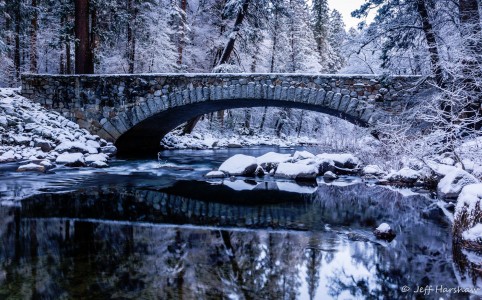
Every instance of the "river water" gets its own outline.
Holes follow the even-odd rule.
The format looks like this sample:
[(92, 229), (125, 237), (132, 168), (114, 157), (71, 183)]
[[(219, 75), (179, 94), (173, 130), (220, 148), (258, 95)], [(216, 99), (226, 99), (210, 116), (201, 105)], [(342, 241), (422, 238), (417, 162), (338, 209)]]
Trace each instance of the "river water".
[[(295, 150), (264, 148), (249, 149), (165, 151), (161, 153), (160, 164), (154, 160), (116, 161), (104, 170), (60, 168), (53, 174), (17, 174), (14, 165), (2, 165), (0, 171), (0, 264), (0, 299), (366, 299), (468, 299), (470, 294), (443, 288), (478, 287), (480, 272), (464, 251), (452, 248), (450, 222), (429, 197), (366, 184), (358, 178), (346, 177), (333, 183), (320, 182), (301, 185), (291, 181), (275, 181), (268, 179), (206, 180), (201, 176), (237, 152), (257, 156), (270, 151), (291, 152)], [(381, 222), (389, 222), (398, 234), (391, 243), (375, 240), (371, 231)], [(431, 286), (433, 290), (416, 290)]]

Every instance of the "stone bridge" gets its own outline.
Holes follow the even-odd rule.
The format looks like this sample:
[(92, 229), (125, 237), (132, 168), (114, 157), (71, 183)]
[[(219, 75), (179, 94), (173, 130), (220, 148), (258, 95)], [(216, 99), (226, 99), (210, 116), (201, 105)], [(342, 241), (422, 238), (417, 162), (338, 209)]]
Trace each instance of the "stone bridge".
[(418, 76), (335, 75), (295, 74), (166, 74), (100, 75), (46, 75), (24, 74), (22, 78), (22, 95), (60, 113), (91, 132), (115, 143), (120, 154), (138, 154), (158, 151), (161, 138), (177, 126), (196, 116), (219, 110), (248, 107), (272, 106), (296, 108), (317, 111), (342, 118), (360, 126), (371, 126), (383, 119), (389, 118), (431, 94), (431, 85), (425, 78)]

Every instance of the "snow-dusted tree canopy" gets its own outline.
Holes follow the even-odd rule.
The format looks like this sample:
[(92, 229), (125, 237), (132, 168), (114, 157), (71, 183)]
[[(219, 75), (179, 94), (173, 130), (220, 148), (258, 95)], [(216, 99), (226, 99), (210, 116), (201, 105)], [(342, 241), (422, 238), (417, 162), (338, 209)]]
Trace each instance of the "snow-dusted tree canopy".
[[(358, 28), (346, 29), (341, 14), (329, 8), (327, 0), (129, 0), (125, 1), (73, 0), (0, 0), (0, 86), (18, 86), (21, 72), (70, 74), (77, 71), (79, 60), (85, 61), (95, 73), (207, 72), (379, 73), (433, 76), (442, 94), (420, 110), (411, 112), (410, 124), (398, 123), (404, 127), (393, 129), (397, 136), (410, 129), (412, 123), (431, 123), (439, 134), (430, 137), (430, 144), (442, 150), (457, 148), (457, 142), (447, 148), (440, 145), (449, 141), (457, 141), (468, 135), (477, 134), (480, 127), (481, 56), (482, 50), (479, 0), (368, 0), (352, 15), (361, 19)], [(261, 108), (223, 111), (203, 117), (201, 121), (208, 121), (206, 127), (240, 131), (246, 134), (265, 133), (281, 136), (312, 134), (333, 131), (325, 125), (333, 122), (322, 116), (302, 111), (274, 108)], [(370, 12), (376, 14), (373, 22), (365, 23), (364, 19)]]

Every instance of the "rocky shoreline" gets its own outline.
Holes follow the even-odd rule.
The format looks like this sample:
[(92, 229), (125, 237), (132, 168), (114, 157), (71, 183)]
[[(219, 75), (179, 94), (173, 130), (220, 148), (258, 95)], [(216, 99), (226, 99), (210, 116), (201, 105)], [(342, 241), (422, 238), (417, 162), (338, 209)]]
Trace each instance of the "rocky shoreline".
[(16, 171), (22, 172), (26, 171), (45, 172), (59, 165), (74, 167), (88, 167), (101, 168), (108, 167), (108, 160), (115, 155), (117, 150), (115, 146), (95, 135), (91, 135), (86, 129), (80, 129), (78, 125), (62, 116), (56, 112), (48, 111), (39, 105), (19, 95), (18, 89), (0, 89), (0, 163), (11, 162), (17, 162), (21, 164)]

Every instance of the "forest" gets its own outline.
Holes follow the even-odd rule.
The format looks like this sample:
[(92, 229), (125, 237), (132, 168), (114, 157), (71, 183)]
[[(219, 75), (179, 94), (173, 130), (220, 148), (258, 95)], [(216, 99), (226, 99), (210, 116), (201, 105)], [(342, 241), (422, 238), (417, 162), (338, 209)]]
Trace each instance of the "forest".
[[(329, 8), (327, 0), (222, 0), (156, 0), (100, 1), (96, 0), (56, 1), (31, 0), (14, 1), (0, 0), (0, 14), (5, 17), (0, 19), (0, 86), (18, 86), (21, 73), (83, 74), (96, 73), (278, 73), (423, 75), (433, 78), (433, 85), (440, 91), (439, 96), (418, 107), (407, 110), (405, 118), (391, 124), (383, 124), (388, 144), (404, 145), (409, 133), (430, 123), (432, 134), (425, 137), (423, 143), (433, 152), (433, 147), (446, 148), (452, 152), (462, 138), (477, 134), (480, 127), (480, 104), (482, 45), (479, 0), (368, 0), (351, 15), (361, 20), (356, 28), (345, 28), (342, 16), (338, 11)], [(320, 140), (347, 140), (343, 145), (349, 144), (367, 133), (340, 120), (307, 111), (285, 108), (264, 107), (220, 111), (196, 118), (187, 123), (178, 133), (183, 134), (190, 133), (201, 118), (200, 130), (219, 135), (235, 134), (256, 136), (265, 134), (282, 138), (306, 136)], [(398, 149), (402, 152), (422, 152), (428, 149), (415, 149)], [(367, 22), (368, 13), (375, 13), (374, 21)], [(347, 131), (340, 134), (340, 127)]]

